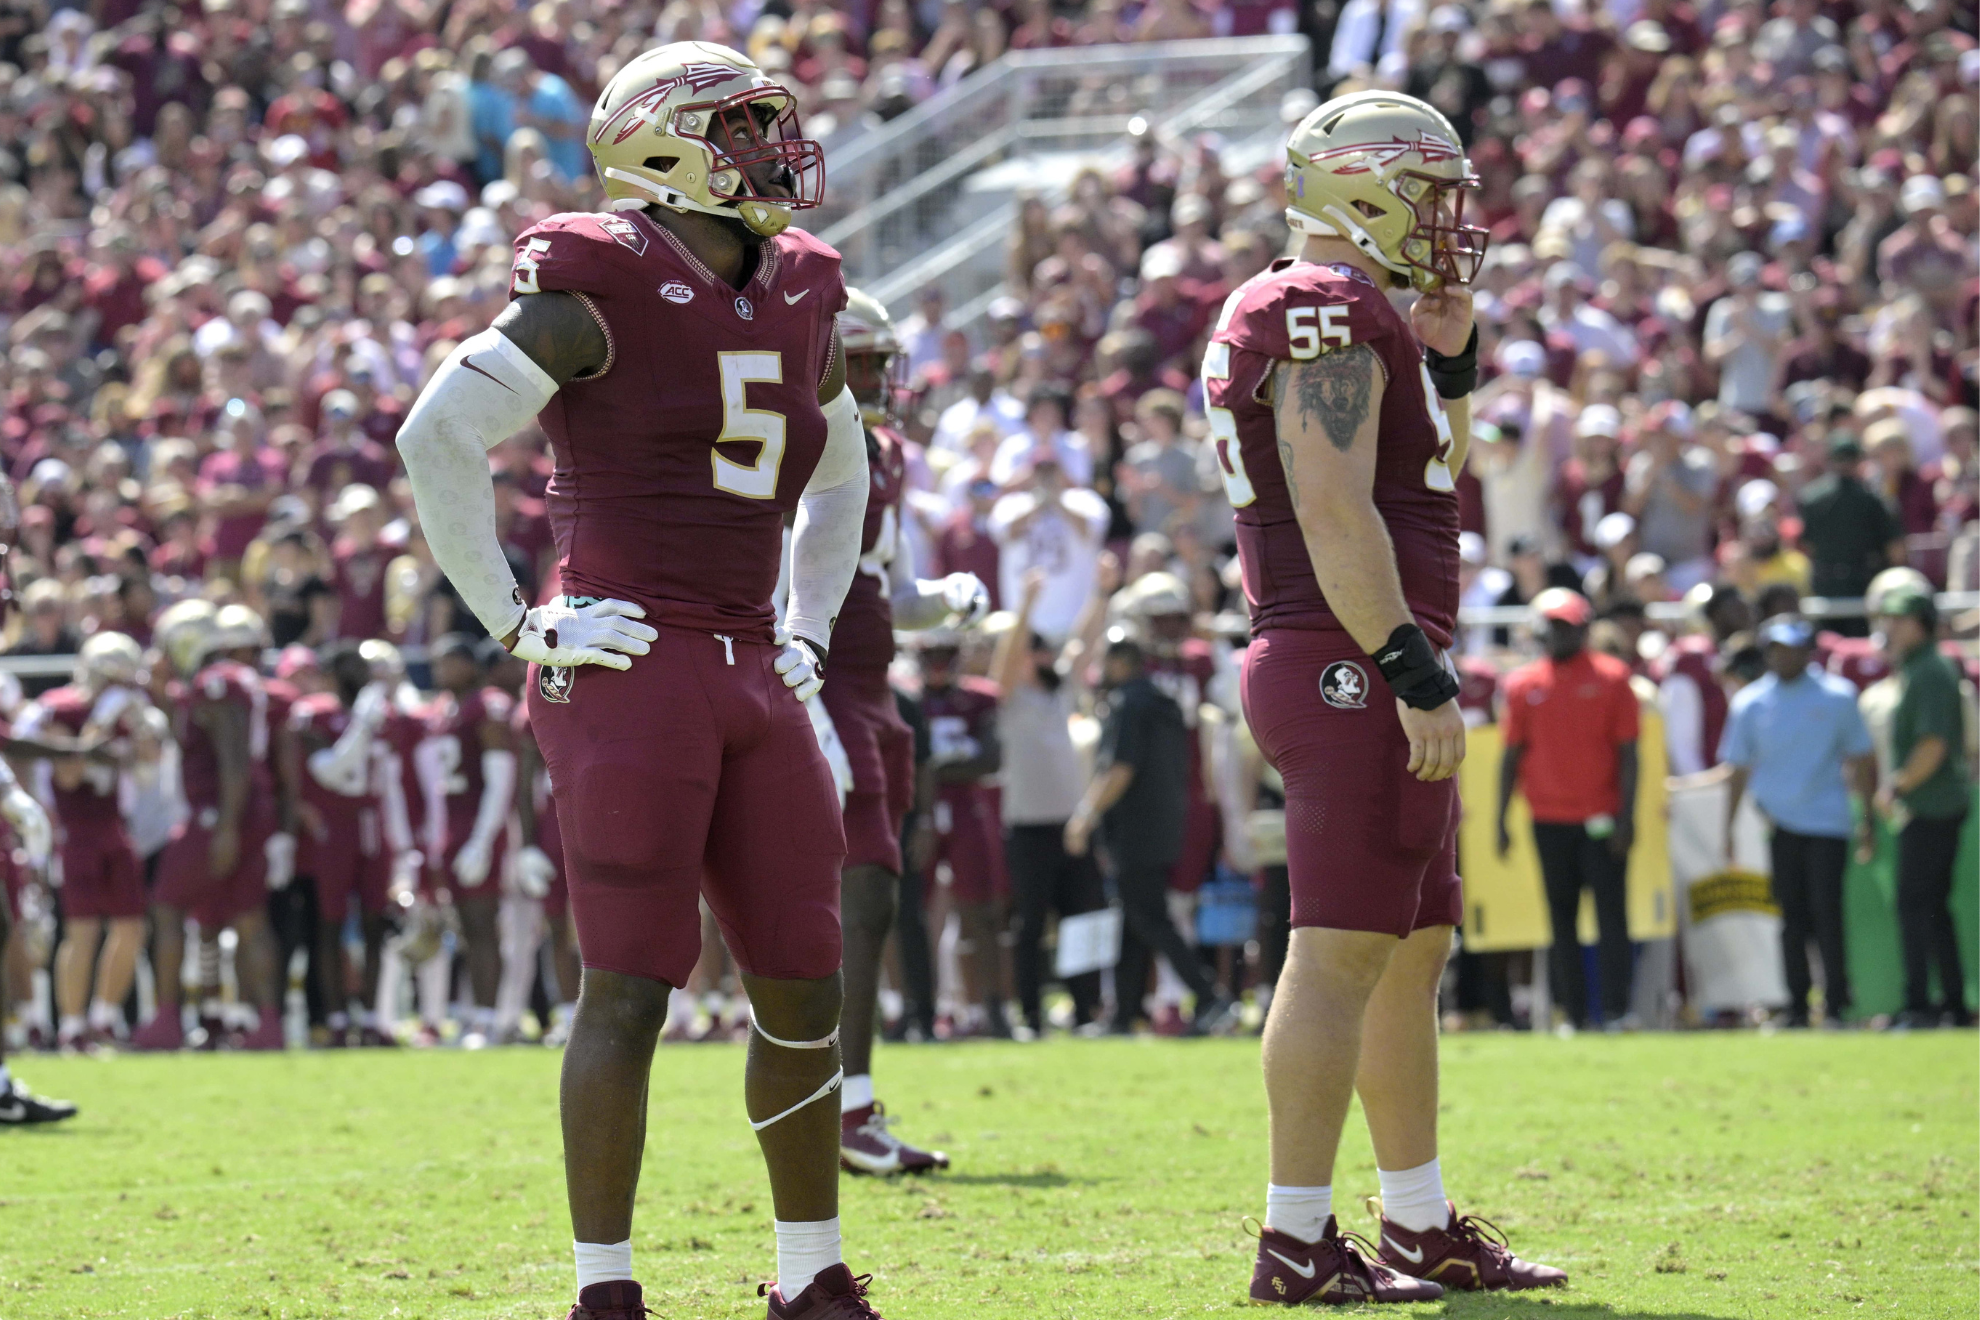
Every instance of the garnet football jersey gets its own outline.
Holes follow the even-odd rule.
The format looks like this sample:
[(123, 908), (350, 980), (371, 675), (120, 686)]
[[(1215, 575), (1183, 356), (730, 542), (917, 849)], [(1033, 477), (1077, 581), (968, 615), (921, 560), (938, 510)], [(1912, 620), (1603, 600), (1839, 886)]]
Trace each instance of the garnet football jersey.
[[(70, 835), (103, 828), (121, 828), (117, 769), (112, 766), (79, 758), (65, 758), (53, 766), (50, 778), (58, 821)], [(93, 711), (107, 703), (75, 685), (64, 685), (41, 696), (25, 711), (16, 726), (15, 736), (33, 739), (41, 729), (51, 727), (68, 738), (78, 738), (90, 723)], [(131, 693), (114, 689), (104, 695), (122, 700), (124, 710), (133, 714), (144, 708), (142, 699), (130, 700)]]
[(431, 862), (463, 846), (473, 831), (485, 783), (482, 767), (483, 726), (489, 722), (506, 725), (512, 716), (513, 699), (500, 688), (486, 687), (457, 696), (442, 692), (428, 710), (425, 736), (416, 751), (420, 782), (425, 797), (427, 838)]
[(307, 768), (307, 758), (312, 751), (333, 746), (349, 727), (351, 714), (335, 693), (323, 692), (304, 695), (291, 706), (288, 722), (290, 733), (301, 741), (300, 758), (303, 763), (299, 788), (300, 799), (314, 808), (324, 827), (323, 836), (316, 836), (307, 828), (299, 830), (296, 873), (328, 880), (345, 878), (321, 875), (317, 847), (344, 833), (355, 837), (362, 828), (362, 817), (373, 801), (368, 792), (349, 796), (324, 787)]
[(187, 802), (196, 811), (220, 806), (219, 758), (208, 732), (192, 717), (196, 708), (211, 703), (232, 704), (245, 712), (249, 726), (250, 797), (272, 797), (272, 777), (268, 768), (269, 751), (268, 698), (260, 675), (247, 665), (231, 660), (218, 660), (202, 668), (187, 687), (175, 714), (175, 734), (181, 750), (181, 783)]
[(870, 484), (858, 567), (836, 620), (830, 642), (830, 661), (834, 668), (844, 665), (885, 669), (895, 655), (889, 579), (899, 547), (900, 500), (905, 484), (905, 456), (902, 439), (889, 428), (868, 428), (868, 449)]
[(827, 429), (816, 391), (827, 370), (836, 314), (847, 302), (838, 253), (801, 230), (789, 230), (762, 245), (755, 274), (740, 292), (713, 274), (673, 235), (641, 212), (557, 215), (525, 231), (516, 241), (511, 295), (563, 290), (581, 296), (606, 333), (609, 357), (598, 373), (566, 383), (538, 417), (553, 445), (557, 465), (546, 494), (567, 594), (630, 599), (646, 607), (648, 620), (770, 641), (785, 513), (795, 506), (823, 451)]
[[(947, 688), (923, 690), (922, 705), (929, 732), (931, 755), (938, 760), (968, 760), (978, 755), (986, 738), (992, 735), (1000, 697), (995, 683), (968, 675)], [(988, 787), (982, 782), (940, 784), (938, 796), (954, 805), (980, 797)]]
[(1203, 361), (1206, 413), (1230, 502), (1235, 510), (1243, 580), (1254, 630), (1273, 628), (1344, 631), (1323, 597), (1288, 493), (1269, 395), (1274, 367), (1280, 361), (1305, 361), (1358, 344), (1374, 350), (1385, 376), (1373, 489), (1373, 500), (1389, 531), (1404, 597), (1416, 621), (1438, 647), (1449, 647), (1458, 603), (1458, 502), (1450, 469), (1451, 431), (1424, 364), (1422, 349), (1401, 314), (1364, 274), (1347, 265), (1325, 265), (1282, 259), (1238, 288), (1226, 300)]

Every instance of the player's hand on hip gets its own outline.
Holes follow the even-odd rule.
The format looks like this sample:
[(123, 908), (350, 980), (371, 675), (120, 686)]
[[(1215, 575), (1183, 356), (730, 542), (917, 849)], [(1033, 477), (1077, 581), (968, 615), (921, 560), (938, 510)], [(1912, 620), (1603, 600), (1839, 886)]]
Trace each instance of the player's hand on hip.
[(540, 900), (546, 896), (556, 875), (556, 865), (542, 849), (534, 845), (527, 845), (519, 850), (516, 858), (515, 873), (517, 887), (527, 897)]
[(630, 668), (630, 656), (645, 655), (658, 634), (656, 629), (639, 621), (646, 612), (636, 603), (612, 599), (599, 600), (576, 608), (561, 599), (527, 611), (511, 653), (519, 659), (545, 666), (562, 667), (596, 664), (620, 670)]
[(816, 643), (794, 635), (786, 628), (779, 627), (774, 636), (780, 650), (773, 663), (773, 668), (800, 700), (809, 700), (822, 690), (823, 663)]
[(1473, 295), (1469, 288), (1448, 282), (1435, 289), (1421, 293), (1410, 309), (1411, 329), (1425, 346), (1445, 356), (1456, 356), (1464, 352), (1473, 327)]
[(960, 572), (947, 575), (941, 581), (943, 603), (953, 619), (952, 626), (962, 628), (973, 626), (990, 613), (990, 598), (986, 585), (972, 573)]
[(477, 888), (485, 882), (488, 877), (492, 862), (492, 845), (472, 839), (457, 853), (453, 868), (454, 877), (465, 888)]
[(1399, 717), (1410, 746), (1408, 771), (1420, 780), (1430, 782), (1446, 779), (1455, 774), (1465, 754), (1466, 728), (1461, 712), (1454, 698), (1426, 712), (1397, 701)]

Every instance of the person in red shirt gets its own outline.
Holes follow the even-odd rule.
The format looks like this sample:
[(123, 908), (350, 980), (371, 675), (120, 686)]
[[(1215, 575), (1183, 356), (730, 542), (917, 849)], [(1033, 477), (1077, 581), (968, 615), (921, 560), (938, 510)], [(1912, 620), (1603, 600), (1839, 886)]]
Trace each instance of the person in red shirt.
[(1583, 596), (1564, 588), (1551, 588), (1534, 599), (1535, 618), (1545, 623), (1546, 656), (1510, 673), (1505, 681), (1501, 725), (1503, 741), (1497, 823), (1498, 852), (1503, 858), (1512, 846), (1506, 818), (1515, 788), (1526, 794), (1554, 933), (1549, 972), (1557, 996), (1577, 1028), (1589, 1024), (1588, 997), (1576, 928), (1582, 889), (1594, 890), (1599, 930), (1598, 966), (1604, 1026), (1614, 1026), (1627, 1013), (1631, 979), (1625, 881), (1637, 784), (1639, 715), (1627, 665), (1586, 647), (1593, 608)]
[(340, 531), (332, 547), (333, 579), (339, 601), (335, 637), (362, 640), (384, 637), (387, 630), (386, 605), (386, 569), (398, 551), (380, 540), (384, 516), (378, 492), (369, 486), (355, 483), (342, 489), (329, 515)]

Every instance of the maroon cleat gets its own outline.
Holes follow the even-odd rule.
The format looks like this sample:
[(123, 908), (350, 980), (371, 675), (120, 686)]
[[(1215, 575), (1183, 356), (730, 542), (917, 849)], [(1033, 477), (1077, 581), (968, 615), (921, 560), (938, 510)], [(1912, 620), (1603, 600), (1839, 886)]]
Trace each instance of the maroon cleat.
[(924, 1172), (931, 1169), (947, 1169), (949, 1158), (941, 1151), (924, 1151), (910, 1146), (888, 1130), (892, 1121), (881, 1104), (877, 1102), (842, 1114), (841, 1166), (851, 1172), (878, 1175)]
[(645, 1317), (659, 1315), (643, 1305), (641, 1286), (635, 1281), (619, 1280), (592, 1284), (584, 1287), (565, 1320), (641, 1320)]
[(1513, 1255), (1502, 1232), (1490, 1222), (1474, 1216), (1460, 1216), (1448, 1201), (1449, 1226), (1414, 1232), (1384, 1217), (1381, 1221), (1382, 1260), (1395, 1271), (1457, 1290), (1517, 1290), (1566, 1286), (1569, 1276), (1558, 1268), (1526, 1262)]
[(1438, 1284), (1396, 1273), (1381, 1263), (1374, 1247), (1356, 1234), (1341, 1232), (1330, 1215), (1321, 1239), (1311, 1245), (1268, 1227), (1262, 1230), (1249, 1298), (1256, 1305), (1282, 1304), (1423, 1302), (1441, 1298), (1444, 1289)]
[(374, 1026), (364, 1026), (359, 1030), (358, 1045), (363, 1048), (398, 1048), (398, 1040)]
[(768, 1298), (767, 1320), (884, 1320), (865, 1298), (871, 1275), (854, 1277), (842, 1262), (831, 1266), (819, 1274), (796, 1298), (786, 1301), (777, 1285), (767, 1284), (759, 1285), (759, 1295)]
[(247, 1051), (280, 1051), (287, 1048), (281, 1018), (275, 1013), (264, 1014), (260, 1022), (251, 1030), (243, 1033), (239, 1040), (238, 1048)]
[(177, 1008), (158, 1012), (150, 1021), (135, 1030), (130, 1040), (130, 1047), (136, 1051), (176, 1051), (184, 1045), (184, 1036)]

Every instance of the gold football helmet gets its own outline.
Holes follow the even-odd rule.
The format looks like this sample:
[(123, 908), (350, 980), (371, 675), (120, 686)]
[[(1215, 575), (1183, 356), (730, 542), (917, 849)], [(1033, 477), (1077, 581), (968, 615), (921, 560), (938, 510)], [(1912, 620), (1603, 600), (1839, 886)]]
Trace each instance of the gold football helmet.
[(155, 632), (157, 644), (181, 677), (190, 677), (197, 672), (214, 645), (218, 632), (215, 607), (209, 601), (193, 598), (171, 605), (160, 617)]
[(220, 608), (215, 617), (212, 650), (231, 650), (248, 647), (259, 647), (268, 645), (268, 632), (262, 617), (250, 607), (240, 604), (230, 604)]
[[(709, 42), (682, 41), (655, 48), (630, 61), (608, 84), (594, 106), (587, 141), (613, 210), (640, 209), (651, 204), (721, 216), (737, 216), (753, 232), (770, 238), (789, 226), (792, 211), (818, 206), (824, 194), (824, 164), (819, 143), (801, 136), (793, 97), (744, 54)], [(787, 194), (765, 191), (749, 171), (768, 162)]]
[(1477, 273), (1488, 242), (1487, 230), (1463, 224), (1464, 195), (1479, 184), (1450, 121), (1428, 104), (1400, 93), (1376, 90), (1355, 93), (1326, 102), (1307, 115), (1294, 130), (1287, 145), (1286, 189), (1288, 226), (1310, 236), (1346, 238), (1371, 259), (1418, 289), (1431, 290), (1445, 283), (1468, 285)]
[(78, 654), (76, 677), (78, 684), (93, 691), (117, 684), (131, 685), (137, 682), (143, 662), (143, 650), (134, 639), (122, 632), (106, 631), (95, 633), (83, 642)]
[(908, 361), (886, 308), (873, 297), (858, 289), (847, 288), (847, 306), (837, 314), (837, 325), (846, 361), (846, 381), (861, 409), (864, 420), (871, 426), (893, 421), (898, 401), (906, 391)]

